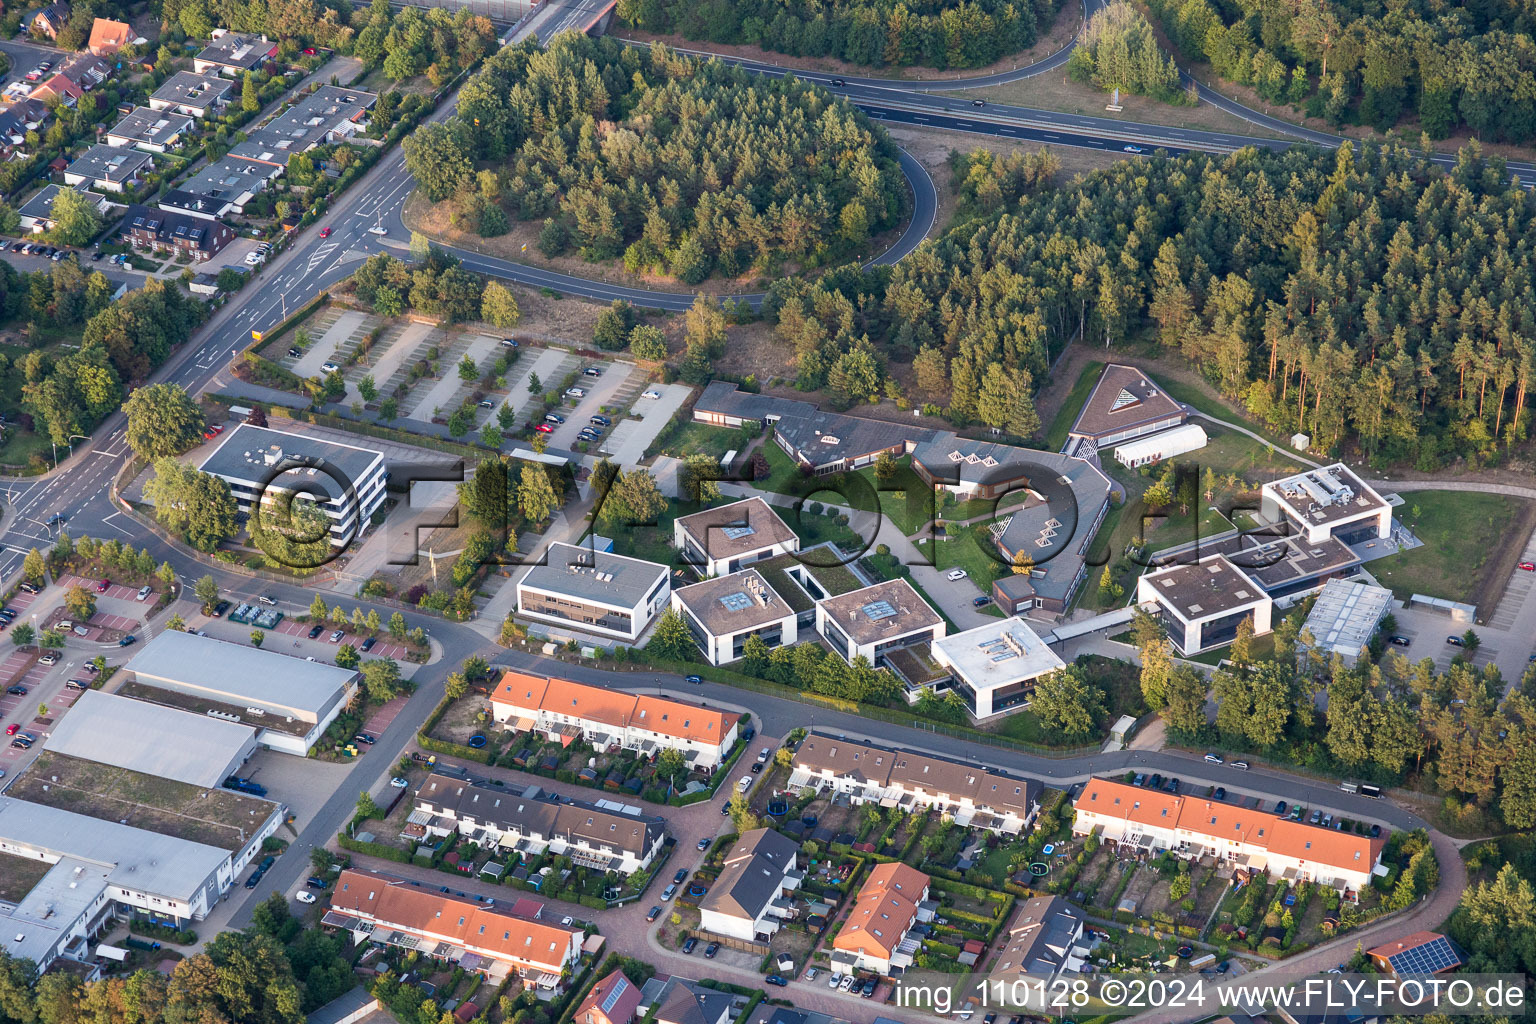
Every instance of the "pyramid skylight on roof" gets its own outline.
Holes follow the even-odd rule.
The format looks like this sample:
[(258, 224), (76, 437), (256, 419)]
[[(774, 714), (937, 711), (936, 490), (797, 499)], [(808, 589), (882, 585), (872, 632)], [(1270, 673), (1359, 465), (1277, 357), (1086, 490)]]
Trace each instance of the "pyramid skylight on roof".
[(1139, 404), (1141, 400), (1126, 389), (1122, 388), (1112, 404), (1110, 412), (1116, 412), (1128, 407)]

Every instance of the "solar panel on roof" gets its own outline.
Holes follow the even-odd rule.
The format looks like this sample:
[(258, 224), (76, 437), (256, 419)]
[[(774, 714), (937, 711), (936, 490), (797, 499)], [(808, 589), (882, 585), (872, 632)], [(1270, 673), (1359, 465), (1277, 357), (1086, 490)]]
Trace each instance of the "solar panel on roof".
[(719, 599), (721, 604), (731, 611), (740, 611), (751, 607), (751, 599), (744, 593), (738, 592), (722, 595)]
[(1388, 957), (1388, 962), (1394, 972), (1399, 975), (1433, 974), (1460, 964), (1461, 960), (1447, 937), (1439, 936), (1431, 941)]
[(612, 989), (601, 1003), (601, 1009), (606, 1014), (611, 1013), (621, 995), (626, 991), (629, 984), (627, 978), (621, 976), (616, 982)]
[(894, 616), (898, 613), (895, 608), (890, 602), (883, 600), (878, 600), (862, 606), (863, 613), (872, 621), (877, 621)]

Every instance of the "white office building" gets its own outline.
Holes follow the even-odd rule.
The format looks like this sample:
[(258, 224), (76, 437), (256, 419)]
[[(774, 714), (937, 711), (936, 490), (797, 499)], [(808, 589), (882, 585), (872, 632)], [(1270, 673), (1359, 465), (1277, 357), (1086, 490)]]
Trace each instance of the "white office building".
[(953, 675), (954, 688), (965, 698), (973, 715), (978, 721), (1025, 709), (1037, 679), (1066, 666), (1061, 658), (1045, 644), (1022, 618), (1012, 617), (941, 638), (933, 642), (930, 649), (934, 660)]
[(517, 583), (517, 614), (549, 625), (627, 643), (635, 643), (668, 601), (670, 590), (670, 570), (664, 565), (564, 543), (550, 545), (543, 564), (531, 567)]
[(360, 534), (384, 501), (387, 472), (381, 452), (307, 433), (295, 433), (242, 424), (226, 435), (222, 443), (198, 468), (226, 481), (241, 511), (249, 515), (257, 502), (275, 507), (291, 495), (310, 499), (330, 521), (330, 540), (334, 547), (343, 547)]
[(1138, 578), (1137, 602), (1145, 606), (1154, 606), (1163, 619), (1170, 639), (1183, 655), (1191, 655), (1230, 643), (1234, 639), (1242, 621), (1251, 620), (1255, 636), (1271, 632), (1273, 601), (1250, 576), (1222, 555), (1212, 555), (1195, 564), (1180, 564), (1157, 570)]
[(1373, 489), (1341, 462), (1264, 484), (1261, 490), (1261, 513), (1271, 523), (1287, 523), (1311, 543), (1319, 543), (1331, 537), (1352, 544), (1391, 537), (1391, 506)]
[(706, 661), (713, 665), (724, 665), (742, 658), (747, 638), (758, 635), (769, 648), (796, 644), (798, 637), (797, 614), (755, 569), (746, 569), (674, 590), (671, 596), (672, 607), (682, 616)]

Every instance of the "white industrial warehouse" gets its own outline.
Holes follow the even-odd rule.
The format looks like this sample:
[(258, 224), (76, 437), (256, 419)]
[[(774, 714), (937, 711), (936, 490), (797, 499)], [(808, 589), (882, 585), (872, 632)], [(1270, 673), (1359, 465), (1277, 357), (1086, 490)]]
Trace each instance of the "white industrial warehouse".
[(251, 726), (91, 689), (82, 694), (66, 715), (59, 718), (45, 742), (45, 749), (65, 755), (203, 787), (217, 787), (243, 764), (257, 748), (257, 730)]
[(155, 637), (125, 667), (131, 682), (180, 695), (185, 699), (167, 700), (191, 712), (249, 725), (260, 730), (256, 742), (272, 749), (303, 756), (356, 694), (359, 672), (170, 629)]

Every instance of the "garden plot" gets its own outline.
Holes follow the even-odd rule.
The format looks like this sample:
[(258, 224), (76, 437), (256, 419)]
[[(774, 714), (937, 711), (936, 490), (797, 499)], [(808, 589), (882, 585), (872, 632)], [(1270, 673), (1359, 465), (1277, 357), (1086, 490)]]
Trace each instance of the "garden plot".
[(323, 364), (336, 359), (339, 348), (345, 343), (354, 343), (366, 335), (369, 329), (369, 316), (362, 312), (351, 310), (339, 311), (335, 320), (298, 360), (291, 370), (300, 377), (311, 377), (320, 375)]

